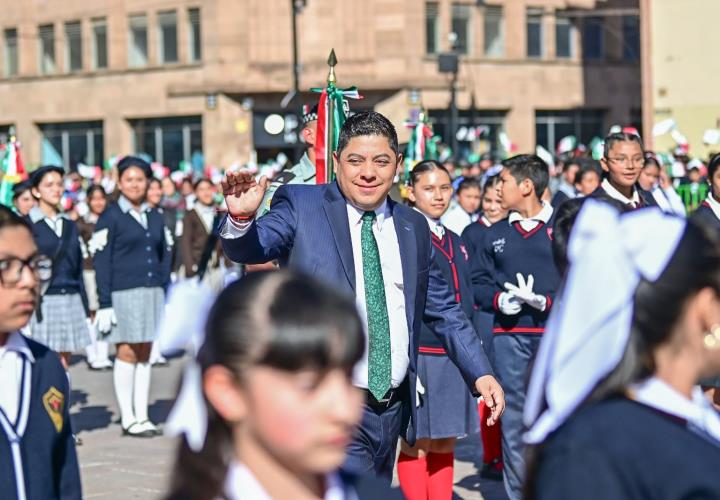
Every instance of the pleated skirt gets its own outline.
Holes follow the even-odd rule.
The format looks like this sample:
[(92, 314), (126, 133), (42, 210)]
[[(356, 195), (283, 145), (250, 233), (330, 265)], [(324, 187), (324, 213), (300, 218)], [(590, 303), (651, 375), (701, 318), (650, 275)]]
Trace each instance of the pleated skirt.
[(37, 313), (33, 315), (30, 324), (30, 329), (33, 339), (45, 345), (55, 352), (79, 352), (90, 343), (89, 331), (85, 311), (80, 294), (61, 294), (43, 295), (41, 305), (43, 321), (38, 321)]
[(110, 334), (103, 336), (103, 340), (113, 343), (141, 343), (152, 342), (155, 338), (164, 308), (165, 293), (161, 287), (140, 287), (126, 290), (112, 292), (112, 302), (117, 321)]

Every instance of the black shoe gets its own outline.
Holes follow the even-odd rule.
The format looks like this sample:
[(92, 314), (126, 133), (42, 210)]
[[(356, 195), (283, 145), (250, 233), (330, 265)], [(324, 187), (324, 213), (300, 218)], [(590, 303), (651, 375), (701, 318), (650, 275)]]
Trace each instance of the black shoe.
[(503, 479), (503, 474), (502, 467), (499, 460), (496, 460), (491, 463), (485, 463), (482, 468), (480, 472), (480, 477), (484, 479), (499, 481)]
[(125, 436), (147, 438), (155, 436), (155, 432), (151, 430), (143, 428), (138, 422), (135, 422), (127, 428), (122, 428), (122, 435)]

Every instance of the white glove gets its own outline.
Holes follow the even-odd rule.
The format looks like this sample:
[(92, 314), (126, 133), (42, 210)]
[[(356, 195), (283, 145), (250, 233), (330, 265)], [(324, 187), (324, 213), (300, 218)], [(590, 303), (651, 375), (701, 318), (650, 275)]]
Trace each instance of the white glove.
[(110, 333), (113, 325), (117, 325), (117, 319), (113, 308), (102, 308), (97, 311), (95, 318), (95, 326), (97, 330), (100, 334), (105, 335)]
[(506, 292), (502, 292), (498, 298), (498, 308), (503, 314), (508, 315), (515, 315), (521, 312), (522, 306), (520, 301), (513, 294)]
[(544, 296), (533, 293), (534, 279), (533, 275), (529, 274), (526, 281), (522, 274), (518, 273), (516, 276), (518, 281), (518, 286), (506, 282), (504, 285), (507, 291), (521, 302), (541, 311), (545, 310), (547, 306), (547, 300)]

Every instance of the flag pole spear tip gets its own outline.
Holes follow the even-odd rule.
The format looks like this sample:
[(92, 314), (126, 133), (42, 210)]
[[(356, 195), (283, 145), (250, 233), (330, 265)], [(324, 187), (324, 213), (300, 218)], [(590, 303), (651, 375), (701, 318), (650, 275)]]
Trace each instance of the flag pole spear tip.
[(328, 84), (336, 84), (336, 78), (334, 68), (337, 63), (337, 59), (333, 48), (330, 53), (327, 62), (330, 68), (327, 80)]

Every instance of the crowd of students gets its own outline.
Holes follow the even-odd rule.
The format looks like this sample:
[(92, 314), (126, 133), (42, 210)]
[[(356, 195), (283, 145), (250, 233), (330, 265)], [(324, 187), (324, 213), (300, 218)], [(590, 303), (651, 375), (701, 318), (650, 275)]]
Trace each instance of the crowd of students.
[[(113, 192), (93, 183), (68, 214), (59, 209), (65, 188), (63, 169), (50, 166), (36, 170), (27, 184), (15, 186), (15, 213), (0, 208), (0, 375), (18, 383), (17, 398), (5, 394), (0, 402), (2, 476), (21, 498), (80, 498), (80, 486), (68, 407), (70, 354), (86, 349), (91, 368), (111, 368), (123, 435), (147, 438), (161, 433), (147, 415), (153, 344), (170, 282), (199, 274), (219, 295), (208, 317), (204, 342), (196, 357), (198, 402), (204, 413), (200, 446), (182, 438), (169, 486), (168, 498), (392, 498), (400, 494), (383, 481), (395, 460), (395, 442), (400, 448), (396, 471), (402, 493), (409, 500), (452, 499), (455, 441), (480, 433), (484, 479), (503, 479), (508, 498), (720, 498), (720, 481), (714, 471), (720, 459), (720, 267), (720, 155), (713, 157), (702, 172), (693, 166), (677, 181), (633, 132), (612, 133), (605, 138), (603, 159), (566, 158), (552, 179), (549, 166), (536, 155), (518, 155), (460, 176), (433, 159), (417, 163), (409, 175), (405, 213), (382, 191), (400, 163), (394, 129), (380, 114), (361, 114), (343, 127), (338, 155), (338, 183), (324, 187), (280, 186), (267, 212), (267, 180), (229, 173), (221, 185), (224, 203), (209, 179), (185, 180), (182, 195), (170, 179), (156, 180), (147, 162), (130, 156), (119, 161)], [(374, 395), (373, 352), (379, 314), (389, 335), (387, 386)], [(427, 268), (407, 275), (404, 230), (418, 232), (402, 220), (422, 222), (427, 241), (411, 252), (428, 252)], [(225, 255), (248, 264), (271, 259), (292, 270), (252, 272), (225, 288), (225, 273), (235, 265)], [(469, 378), (466, 360), (486, 357), (501, 390)], [(465, 332), (468, 320), (479, 342), (460, 344), (439, 326), (443, 310)], [(428, 295), (427, 311), (405, 314), (410, 286)], [(30, 389), (21, 382), (29, 362), (41, 405), (27, 407)], [(392, 432), (390, 450), (365, 453), (378, 432)], [(382, 295), (372, 296), (376, 274), (386, 273)], [(387, 265), (399, 247), (398, 278)], [(348, 294), (333, 281), (349, 275)], [(393, 222), (396, 233), (388, 233), (378, 218)], [(44, 458), (52, 457), (52, 466), (36, 471)], [(336, 240), (339, 256), (322, 239)], [(409, 326), (399, 338), (397, 319)], [(481, 357), (460, 352), (479, 347)], [(404, 370), (396, 382), (398, 359)]]

